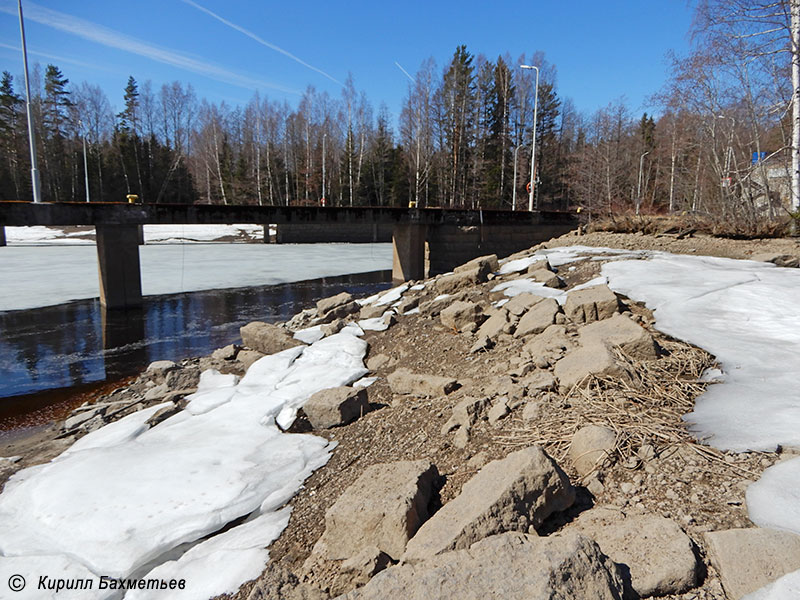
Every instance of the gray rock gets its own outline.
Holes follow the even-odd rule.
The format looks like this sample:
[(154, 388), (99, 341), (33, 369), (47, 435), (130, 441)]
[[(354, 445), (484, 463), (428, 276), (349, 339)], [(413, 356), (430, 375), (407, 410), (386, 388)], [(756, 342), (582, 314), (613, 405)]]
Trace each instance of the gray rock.
[(314, 429), (327, 429), (346, 424), (358, 418), (369, 411), (369, 406), (366, 388), (355, 388), (345, 386), (322, 390), (312, 395), (303, 406), (304, 411)]
[(343, 319), (336, 319), (327, 324), (321, 325), (320, 330), (325, 337), (333, 335), (340, 332), (347, 323)]
[(616, 563), (629, 567), (632, 587), (642, 597), (682, 594), (696, 586), (698, 581), (698, 565), (692, 541), (675, 522), (659, 515), (649, 514), (621, 517), (618, 510), (595, 508), (582, 514), (573, 525), (579, 532), (594, 539), (606, 555)]
[(566, 329), (564, 325), (555, 324), (548, 327), (541, 333), (535, 336), (524, 344), (523, 350), (531, 356), (538, 366), (544, 365), (544, 368), (562, 358), (566, 351), (574, 347), (575, 343), (566, 335)]
[(367, 368), (371, 371), (376, 371), (384, 367), (388, 367), (396, 362), (394, 359), (387, 355), (382, 353), (370, 357), (366, 362)]
[(180, 390), (192, 388), (197, 388), (200, 380), (201, 369), (190, 366), (183, 367), (172, 370), (167, 374), (166, 384), (170, 390)]
[(539, 296), (526, 292), (525, 292), (513, 297), (506, 303), (502, 307), (511, 314), (517, 316), (522, 316), (529, 308), (545, 299), (541, 296)]
[(362, 549), (359, 553), (343, 562), (341, 566), (341, 574), (348, 579), (348, 586), (360, 586), (365, 584), (378, 573), (392, 564), (392, 560), (390, 556), (375, 546), (369, 546)]
[(429, 397), (437, 397), (446, 395), (455, 390), (458, 385), (457, 380), (450, 378), (431, 375), (416, 374), (406, 369), (398, 369), (387, 377), (387, 380), (393, 393), (398, 394), (405, 394)]
[(185, 400), (180, 400), (180, 401), (173, 403), (169, 406), (165, 406), (152, 415), (145, 423), (152, 428), (182, 411), (189, 402)]
[(70, 431), (77, 428), (97, 415), (102, 415), (105, 411), (104, 407), (97, 408), (88, 410), (72, 415), (65, 420), (63, 428), (64, 431)]
[(564, 282), (553, 271), (546, 269), (537, 269), (532, 272), (529, 270), (530, 276), (536, 281), (542, 283), (547, 287), (556, 288), (564, 287)]
[(424, 524), (408, 544), (403, 560), (410, 562), (424, 560), (446, 551), (467, 548), (475, 542), (491, 535), (508, 531), (527, 531), (529, 527), (538, 528), (550, 514), (566, 509), (575, 501), (575, 491), (566, 475), (550, 457), (537, 445), (511, 453), (503, 459), (491, 462), (464, 484), (460, 494), (441, 508), (431, 519)]
[(495, 425), (511, 413), (508, 405), (508, 400), (505, 396), (497, 399), (488, 412), (487, 417), (490, 424)]
[(151, 388), (144, 394), (144, 401), (151, 401), (160, 399), (166, 396), (170, 391), (170, 390), (166, 383), (162, 383)]
[(549, 261), (546, 257), (542, 257), (529, 265), (527, 269), (527, 273), (531, 274), (543, 269), (553, 271), (553, 267), (550, 265)]
[(219, 360), (232, 360), (236, 358), (237, 348), (234, 344), (230, 344), (222, 348), (215, 350), (211, 355), (212, 359)]
[(359, 313), (361, 309), (361, 305), (354, 301), (349, 302), (349, 303), (337, 306), (328, 311), (317, 318), (316, 323), (319, 324), (329, 323), (338, 319), (343, 319), (356, 313)]
[(627, 316), (622, 314), (616, 314), (609, 318), (588, 324), (579, 329), (580, 341), (584, 346), (594, 343), (602, 343), (612, 347), (618, 347), (629, 356), (639, 359), (655, 359), (658, 355), (657, 346), (651, 334), (640, 325), (636, 323)]
[(575, 468), (582, 477), (598, 469), (609, 456), (616, 446), (616, 433), (611, 429), (597, 425), (589, 425), (580, 429), (573, 435), (569, 451), (569, 456)]
[(347, 489), (325, 513), (325, 530), (312, 551), (312, 557), (319, 557), (329, 560), (347, 560), (355, 557), (366, 548), (375, 547), (396, 560), (402, 555), (409, 540), (428, 516), (427, 508), (432, 491), (432, 487), (438, 476), (437, 468), (428, 461), (421, 460), (372, 465)]
[(440, 318), (441, 322), (444, 326), (459, 332), (476, 328), (483, 315), (481, 307), (475, 303), (462, 301), (456, 301), (440, 312)]
[(751, 256), (751, 260), (774, 263), (776, 266), (783, 267), (796, 268), (800, 267), (800, 256), (787, 254), (765, 253), (762, 253)]
[(487, 281), (487, 276), (481, 269), (477, 268), (470, 271), (466, 271), (443, 276), (439, 277), (436, 281), (436, 289), (442, 294), (449, 294), (466, 287), (473, 286)]
[(519, 384), (525, 388), (529, 396), (540, 392), (554, 390), (556, 386), (555, 378), (549, 371), (537, 370), (520, 380)]
[(420, 302), (420, 298), (415, 296), (413, 297), (403, 297), (400, 303), (397, 307), (398, 314), (404, 314), (411, 310), (418, 307)]
[(452, 444), (457, 448), (462, 449), (466, 448), (471, 438), (470, 433), (471, 429), (464, 427), (460, 427), (456, 432), (453, 437)]
[(577, 323), (587, 323), (608, 318), (619, 311), (618, 299), (612, 290), (606, 285), (600, 285), (580, 290), (568, 292), (564, 307), (564, 311), (569, 319)]
[(454, 269), (454, 273), (458, 274), (478, 270), (479, 276), (485, 278), (489, 274), (499, 270), (499, 262), (496, 254), (478, 257), (471, 260), (466, 263), (459, 266)]
[(790, 532), (759, 528), (746, 528), (711, 532), (704, 534), (711, 563), (719, 574), (725, 592), (730, 600), (736, 600), (764, 586), (789, 573), (800, 569), (800, 537)]
[(240, 332), (244, 346), (267, 355), (276, 353), (296, 346), (303, 345), (300, 341), (293, 338), (291, 333), (285, 329), (264, 322), (254, 321), (240, 328)]
[(540, 401), (531, 401), (526, 404), (522, 412), (522, 418), (524, 422), (537, 421), (542, 417), (544, 412), (544, 403)]
[(450, 305), (453, 301), (452, 296), (448, 295), (446, 297), (440, 298), (438, 297), (428, 301), (422, 302), (419, 304), (420, 313), (431, 317), (435, 317), (439, 315), (442, 310)]
[(551, 599), (556, 600), (618, 600), (622, 597), (624, 585), (615, 565), (604, 555), (593, 541), (579, 534), (553, 535), (546, 538), (517, 533), (505, 533), (490, 537), (466, 549), (444, 553), (418, 564), (403, 564), (382, 571), (365, 586), (340, 597), (340, 600), (380, 600), (400, 598), (407, 600), (485, 600), (491, 598), (507, 600)]
[(626, 372), (616, 361), (610, 350), (603, 344), (597, 343), (576, 348), (555, 363), (554, 374), (559, 383), (560, 388), (567, 390), (584, 381), (589, 375), (619, 377), (625, 376)]
[(507, 311), (501, 308), (491, 311), (489, 318), (480, 326), (476, 334), (477, 339), (485, 339), (493, 341), (501, 334), (509, 323)]
[(361, 320), (374, 318), (382, 316), (386, 310), (386, 306), (377, 306), (373, 304), (368, 304), (360, 308), (359, 317)]
[(254, 363), (261, 358), (266, 355), (256, 350), (241, 350), (237, 356), (238, 361), (241, 363), (245, 371)]
[(316, 304), (317, 314), (321, 317), (333, 310), (337, 308), (351, 303), (354, 299), (352, 295), (346, 292), (342, 292), (337, 295), (319, 300)]
[(443, 426), (441, 432), (444, 435), (458, 428), (470, 429), (480, 417), (488, 403), (488, 399), (484, 398), (472, 398), (468, 397), (458, 403), (453, 409), (453, 413), (449, 420)]
[(175, 362), (168, 360), (161, 360), (159, 361), (154, 361), (147, 367), (146, 374), (158, 378), (164, 377), (169, 372), (177, 368), (177, 366)]
[(533, 334), (537, 334), (542, 332), (555, 322), (555, 316), (561, 311), (557, 301), (551, 298), (547, 298), (537, 303), (528, 310), (521, 318), (516, 328), (514, 337), (524, 337)]

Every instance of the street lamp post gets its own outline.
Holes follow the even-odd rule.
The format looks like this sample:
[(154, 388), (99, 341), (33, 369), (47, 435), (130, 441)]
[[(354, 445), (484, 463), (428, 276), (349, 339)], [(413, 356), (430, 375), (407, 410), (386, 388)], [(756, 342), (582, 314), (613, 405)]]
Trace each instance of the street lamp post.
[[(535, 186), (536, 168), (536, 156), (535, 151), (537, 122), (538, 100), (539, 70), (538, 66), (524, 65), (520, 65), (521, 68), (535, 70), (536, 74), (535, 90), (534, 113), (533, 127), (532, 144), (531, 169), (530, 182), (529, 205), (529, 211), (533, 211), (534, 209)], [(537, 204), (536, 208), (538, 208), (538, 197), (537, 200)]]
[(18, 0), (18, 7), (24, 68), (26, 95), (26, 102), (31, 163), (31, 169), (33, 200), (35, 204), (41, 202), (40, 180), (38, 171), (32, 110), (26, 44), (22, 6), (21, 0)]
[(324, 206), (326, 205), (325, 190), (326, 166), (326, 141), (327, 133), (323, 133), (322, 152), (322, 192), (321, 205)]
[(641, 196), (641, 192), (643, 169), (643, 158), (651, 152), (646, 150), (640, 157), (639, 171), (638, 175), (637, 194), (635, 213), (638, 216), (640, 212)]
[(82, 130), (83, 146), (84, 170), (85, 177), (86, 199), (86, 203), (90, 202), (89, 178), (88, 173), (87, 151), (86, 148), (86, 135), (84, 129), (83, 121), (79, 121), (79, 126)]
[(516, 205), (517, 183), (517, 156), (519, 149), (525, 145), (523, 144), (516, 146), (514, 153), (514, 167), (513, 186), (512, 203), (512, 210), (516, 211)]

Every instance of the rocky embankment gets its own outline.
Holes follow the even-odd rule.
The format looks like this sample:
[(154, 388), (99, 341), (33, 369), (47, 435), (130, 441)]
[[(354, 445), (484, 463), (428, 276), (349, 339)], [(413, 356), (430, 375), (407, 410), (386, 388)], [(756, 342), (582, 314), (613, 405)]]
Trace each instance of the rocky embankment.
[[(153, 425), (182, 410), (206, 368), (241, 375), (261, 356), (340, 331), (347, 323), (365, 321), (381, 331), (366, 331), (371, 386), (327, 389), (309, 398), (289, 432), (313, 432), (339, 444), (328, 464), (313, 474), (294, 500), (290, 524), (273, 546), (263, 576), (240, 589), (235, 598), (346, 599), (389, 598), (628, 598), (737, 599), (800, 567), (800, 536), (754, 527), (747, 517), (745, 489), (765, 468), (797, 452), (783, 448), (780, 453), (723, 453), (697, 443), (680, 418), (713, 380), (714, 358), (701, 350), (657, 332), (651, 311), (601, 285), (581, 286), (598, 275), (602, 260), (581, 260), (556, 269), (532, 250), (514, 256), (524, 267), (501, 275), (496, 256), (478, 258), (447, 275), (407, 285), (391, 299), (356, 300), (346, 293), (326, 299), (283, 324), (252, 323), (242, 328), (242, 342), (193, 361), (155, 363), (132, 384), (77, 409), (62, 425), (48, 452), (133, 411), (167, 402), (147, 423)], [(582, 244), (761, 258), (796, 267), (798, 244), (792, 241), (755, 243), (610, 234), (565, 237), (546, 244), (551, 247)], [(508, 291), (529, 278), (565, 294), (556, 299), (522, 291), (510, 298)], [(19, 467), (47, 459), (46, 453), (3, 466), (5, 478)]]

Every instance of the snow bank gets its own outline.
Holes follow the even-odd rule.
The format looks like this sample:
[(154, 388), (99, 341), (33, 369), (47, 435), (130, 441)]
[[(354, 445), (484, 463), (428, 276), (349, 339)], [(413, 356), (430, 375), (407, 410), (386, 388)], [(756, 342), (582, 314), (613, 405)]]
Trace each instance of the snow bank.
[[(84, 437), (79, 443), (49, 463), (20, 471), (9, 480), (0, 498), (0, 570), (18, 572), (31, 581), (42, 564), (41, 554), (54, 556), (75, 571), (120, 577), (151, 572), (156, 576), (182, 577), (197, 582), (185, 597), (201, 598), (234, 591), (242, 582), (257, 575), (267, 557), (264, 549), (288, 523), (288, 512), (275, 512), (297, 492), (307, 475), (327, 462), (332, 446), (325, 440), (311, 435), (283, 434), (276, 426), (276, 417), (283, 415), (283, 424), (290, 423), (296, 410), (316, 391), (355, 382), (368, 372), (363, 363), (367, 343), (355, 336), (359, 328), (346, 328), (341, 332), (312, 344), (264, 357), (255, 363), (241, 380), (209, 371), (205, 373), (186, 410), (149, 429), (144, 423), (154, 409), (134, 414)], [(194, 546), (176, 559), (174, 549), (213, 534), (244, 515), (251, 515), (250, 521)]]

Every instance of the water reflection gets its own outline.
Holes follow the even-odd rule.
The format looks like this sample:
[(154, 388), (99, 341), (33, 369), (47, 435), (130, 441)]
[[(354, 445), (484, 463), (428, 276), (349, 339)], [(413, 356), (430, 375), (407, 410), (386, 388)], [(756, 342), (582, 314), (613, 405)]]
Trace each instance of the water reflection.
[(142, 309), (121, 311), (104, 311), (95, 299), (30, 310), (0, 313), (0, 399), (0, 415), (24, 395), (33, 401), (33, 393), (120, 378), (137, 372), (153, 361), (164, 359), (177, 360), (190, 356), (205, 354), (239, 339), (239, 326), (253, 320), (272, 322), (284, 320), (320, 299), (346, 290), (356, 295), (367, 295), (390, 286), (391, 270), (335, 277), (271, 286), (207, 291), (173, 295), (146, 297)]

